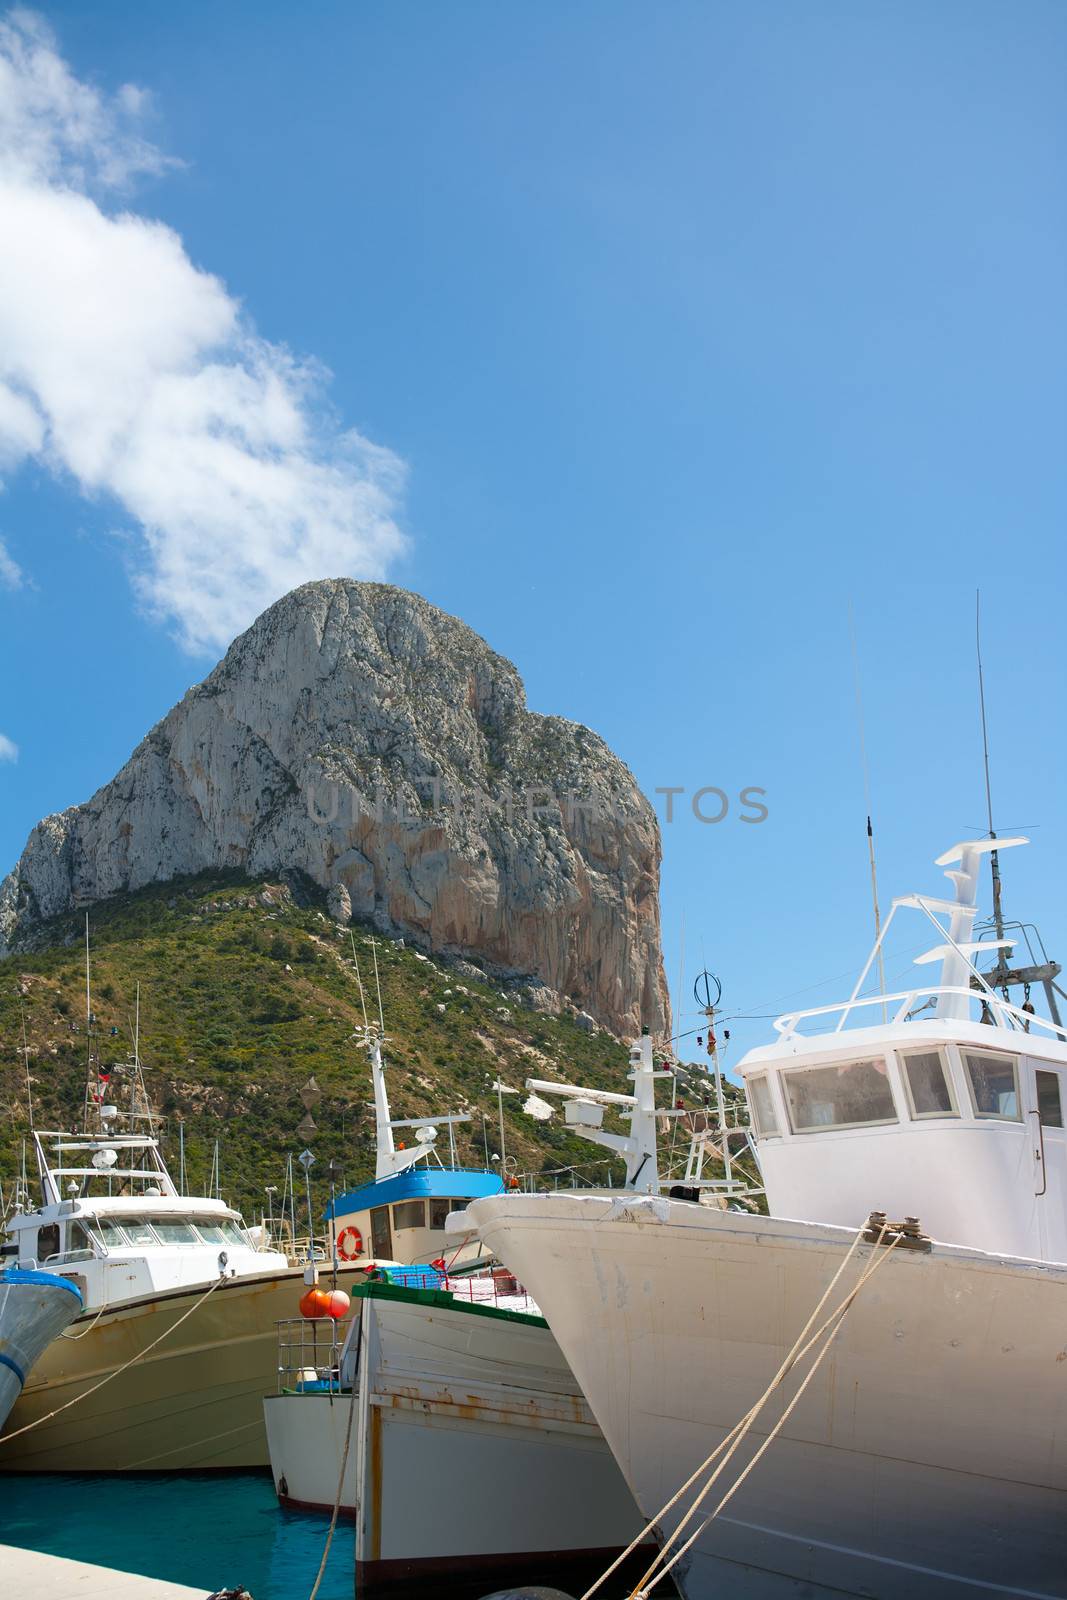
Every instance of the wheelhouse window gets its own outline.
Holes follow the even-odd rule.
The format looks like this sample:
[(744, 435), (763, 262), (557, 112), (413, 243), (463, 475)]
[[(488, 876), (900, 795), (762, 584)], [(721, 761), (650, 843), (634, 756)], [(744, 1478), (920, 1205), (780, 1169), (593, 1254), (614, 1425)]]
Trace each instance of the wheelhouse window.
[(197, 1218), (195, 1222), (196, 1231), (204, 1243), (215, 1245), (246, 1246), (248, 1242), (241, 1230), (231, 1219), (225, 1219), (210, 1222)]
[(1044, 1126), (1060, 1128), (1064, 1127), (1061, 1097), (1060, 1075), (1053, 1070), (1035, 1069), (1036, 1097), (1040, 1123)]
[(884, 1059), (866, 1059), (816, 1068), (794, 1070), (783, 1074), (791, 1123), (794, 1131), (800, 1133), (895, 1122), (897, 1117)]
[(54, 1256), (58, 1255), (60, 1251), (60, 1232), (59, 1225), (53, 1223), (40, 1228), (38, 1232), (37, 1243), (37, 1259), (43, 1262)]
[(68, 1237), (67, 1250), (68, 1257), (75, 1256), (81, 1258), (94, 1257), (96, 1253), (93, 1241), (86, 1227), (76, 1222), (71, 1224)]
[(372, 1251), (376, 1257), (392, 1258), (392, 1243), (389, 1212), (389, 1206), (380, 1206), (373, 1209), (370, 1214)]
[(966, 1053), (964, 1057), (975, 1111), (977, 1117), (1020, 1121), (1017, 1062), (1008, 1056)]
[(958, 1116), (944, 1057), (939, 1050), (910, 1053), (903, 1056), (901, 1064), (912, 1116), (917, 1119), (933, 1117)]
[(177, 1218), (155, 1219), (153, 1228), (161, 1243), (168, 1245), (197, 1245), (200, 1241), (196, 1231), (189, 1221)]
[(429, 1200), (429, 1226), (432, 1231), (443, 1231), (449, 1214), (454, 1209), (461, 1209), (465, 1203), (461, 1200), (454, 1200), (447, 1198), (437, 1198)]
[(425, 1201), (420, 1199), (393, 1204), (393, 1225), (397, 1230), (422, 1229), (426, 1227), (426, 1214)]
[(87, 1221), (86, 1226), (94, 1238), (107, 1249), (120, 1248), (127, 1246), (129, 1242), (121, 1226), (111, 1218), (105, 1217), (96, 1217), (91, 1222)]
[(145, 1218), (124, 1217), (123, 1224), (123, 1229), (131, 1245), (139, 1246), (154, 1246), (158, 1241), (151, 1226)]
[(773, 1096), (768, 1075), (762, 1074), (745, 1080), (753, 1118), (758, 1136), (763, 1137), (779, 1136), (780, 1132)]

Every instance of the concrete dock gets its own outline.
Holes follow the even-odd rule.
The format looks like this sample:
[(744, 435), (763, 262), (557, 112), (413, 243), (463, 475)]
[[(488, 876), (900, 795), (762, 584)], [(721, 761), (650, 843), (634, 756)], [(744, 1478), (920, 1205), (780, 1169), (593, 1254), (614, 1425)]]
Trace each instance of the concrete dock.
[(3, 1594), (25, 1600), (89, 1600), (206, 1600), (211, 1591), (111, 1569), (8, 1545), (0, 1545), (0, 1570)]

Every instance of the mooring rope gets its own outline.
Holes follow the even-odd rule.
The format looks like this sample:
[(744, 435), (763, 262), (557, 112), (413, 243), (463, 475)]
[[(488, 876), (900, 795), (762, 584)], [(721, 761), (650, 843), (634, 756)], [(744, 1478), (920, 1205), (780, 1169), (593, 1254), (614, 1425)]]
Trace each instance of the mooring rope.
[(60, 1334), (60, 1338), (76, 1342), (87, 1335), (96, 1325), (107, 1308), (106, 1302), (100, 1306), (92, 1321), (79, 1333), (75, 1334), (65, 1330)]
[(220, 1275), (200, 1298), (154, 1341), (115, 1370), (107, 1374), (98, 1382), (47, 1414), (12, 1432), (0, 1435), (0, 1446), (51, 1420), (63, 1412), (96, 1392), (146, 1356), (182, 1325), (210, 1296), (222, 1284), (229, 1281)]
[[(659, 1551), (645, 1575), (631, 1592), (630, 1600), (647, 1600), (647, 1587), (667, 1574), (687, 1552), (739, 1489), (775, 1439), (799, 1402), (830, 1348), (852, 1305), (866, 1283), (888, 1258), (901, 1239), (898, 1234), (882, 1254), (874, 1258), (849, 1294), (826, 1320), (798, 1356), (798, 1361), (811, 1349), (829, 1328), (829, 1333), (793, 1397), (752, 1458), (714, 1508), (668, 1561), (664, 1559), (685, 1525), (694, 1514), (725, 1465), (725, 1459), (716, 1470), (682, 1521)], [(752, 1423), (747, 1420), (735, 1443), (735, 1447), (749, 1430)], [(879, 1242), (886, 1231), (883, 1227)]]
[[(836, 1308), (808, 1340), (808, 1335), (859, 1247), (869, 1224), (865, 1222), (858, 1231), (843, 1259), (764, 1393), (719, 1444), (641, 1530), (631, 1542), (585, 1592), (580, 1600), (589, 1600), (607, 1579), (646, 1539), (660, 1521), (713, 1464), (720, 1455), (724, 1457), (715, 1473), (707, 1482), (672, 1536), (673, 1541), (687, 1524), (772, 1395), (799, 1360), (803, 1358), (851, 1301), (850, 1296)], [(866, 1280), (866, 1273), (859, 1281), (853, 1295)], [(884, 1225), (878, 1239), (879, 1245), (886, 1231)], [(660, 1551), (650, 1573), (664, 1554)], [(648, 1580), (647, 1572), (641, 1583)]]
[(334, 1505), (324, 1550), (309, 1600), (316, 1600), (325, 1571), (332, 1542), (338, 1519), (350, 1446), (355, 1407), (358, 1391), (357, 1373), (352, 1384), (351, 1397), (349, 1405), (343, 1454)]

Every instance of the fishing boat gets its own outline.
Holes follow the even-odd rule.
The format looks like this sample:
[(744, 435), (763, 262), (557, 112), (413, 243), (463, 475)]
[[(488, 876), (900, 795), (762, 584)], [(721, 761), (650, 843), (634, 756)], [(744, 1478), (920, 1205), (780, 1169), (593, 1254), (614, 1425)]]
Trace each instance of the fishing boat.
[[(273, 1386), (277, 1319), (293, 1314), (304, 1291), (304, 1268), (270, 1245), (217, 1195), (192, 1196), (178, 1190), (163, 1158), (158, 1117), (148, 1097), (141, 1059), (138, 993), (130, 1058), (107, 1062), (96, 1044), (90, 988), (89, 929), (86, 918), (86, 1080), (81, 1130), (41, 1130), (34, 1126), (26, 1039), (27, 1093), (40, 1196), (34, 1204), (24, 1170), (14, 1211), (5, 1220), (6, 1250), (20, 1265), (79, 1295), (84, 1309), (66, 1337), (52, 1343), (35, 1365), (0, 1437), (0, 1471), (197, 1470), (265, 1466), (268, 1460), (260, 1398)], [(362, 1279), (361, 1269), (340, 1268), (342, 1286)]]
[[(308, 1241), (308, 1264), (295, 1264), (217, 1196), (188, 1196), (176, 1187), (164, 1160), (140, 1061), (138, 1020), (130, 1060), (105, 1066), (94, 1046), (86, 925), (86, 1013), (87, 1073), (82, 1131), (32, 1131), (41, 1199), (30, 1205), (27, 1187), (4, 1229), (18, 1266), (45, 1274), (80, 1293), (85, 1310), (69, 1337), (46, 1350), (17, 1401), (6, 1434), (0, 1432), (0, 1471), (182, 1471), (266, 1467), (269, 1462), (261, 1400), (276, 1387), (277, 1324), (295, 1315), (303, 1294), (319, 1280), (319, 1259), (329, 1260), (331, 1288), (346, 1294), (365, 1278), (370, 1259), (351, 1225), (362, 1213), (345, 1214), (347, 1233), (328, 1215), (333, 1247), (324, 1252)], [(434, 1130), (417, 1124), (422, 1135), (410, 1152), (395, 1145), (393, 1129), (409, 1124), (391, 1120), (384, 1089), (380, 1032), (363, 1030), (376, 1066), (379, 1107), (379, 1172), (411, 1184), (414, 1160), (433, 1157)], [(395, 1249), (410, 1241), (400, 1200), (385, 1182), (366, 1218), (368, 1240), (396, 1221)], [(492, 1174), (452, 1173), (441, 1175), (442, 1194), (473, 1197), (502, 1187)], [(427, 1216), (427, 1237), (438, 1236)], [(433, 1184), (423, 1180), (432, 1205)]]
[(435, 1592), (486, 1588), (519, 1580), (574, 1585), (591, 1580), (641, 1528), (633, 1498), (552, 1335), (532, 1302), (507, 1275), (439, 1276), (433, 1287), (405, 1282), (390, 1272), (354, 1291), (355, 1314), (337, 1368), (318, 1367), (307, 1324), (287, 1331), (281, 1391), (264, 1405), (276, 1489), (283, 1504), (331, 1511), (340, 1490), (340, 1509), (356, 1519), (356, 1589), (365, 1598), (432, 1585)]
[[(304, 1269), (279, 1252), (257, 1246), (238, 1213), (217, 1198), (181, 1195), (170, 1177), (155, 1135), (122, 1129), (105, 1105), (92, 1132), (34, 1131), (33, 1138), (41, 1190), (39, 1205), (21, 1207), (8, 1221), (5, 1232), (19, 1266), (80, 1296), (83, 1308), (68, 1337), (50, 1344), (34, 1367), (12, 1411), (8, 1432), (34, 1426), (10, 1440), (0, 1433), (0, 1471), (196, 1470), (267, 1465), (260, 1400), (275, 1384), (276, 1321), (293, 1314), (304, 1291)], [(342, 1289), (363, 1279), (362, 1269), (339, 1268)]]
[[(465, 1268), (386, 1269), (355, 1291), (352, 1321), (339, 1351), (313, 1322), (288, 1323), (280, 1329), (279, 1392), (263, 1402), (276, 1491), (282, 1503), (329, 1511), (335, 1506), (356, 1519), (356, 1582), (361, 1597), (427, 1582), (482, 1593), (495, 1583), (554, 1583), (581, 1590), (642, 1531), (636, 1505), (567, 1362), (536, 1303), (504, 1268), (470, 1261)], [(676, 1074), (656, 1067), (648, 1035), (631, 1048), (632, 1094), (554, 1083), (539, 1083), (541, 1091), (563, 1097), (568, 1125), (623, 1159), (627, 1194), (657, 1193), (673, 1181), (661, 1169), (656, 1145), (660, 1115), (691, 1117), (675, 1108), (660, 1114), (655, 1108), (655, 1082)], [(694, 1149), (703, 1150), (709, 1131), (701, 1119), (692, 1133), (685, 1175), (693, 1185), (741, 1193), (742, 1179), (703, 1176)], [(457, 1201), (443, 1232), (465, 1249), (472, 1235)], [(601, 1127), (608, 1104), (625, 1113), (630, 1125), (626, 1134)], [(647, 1547), (630, 1561), (631, 1576), (638, 1576)]]
[[(371, 1182), (332, 1198), (325, 1214), (341, 1262), (365, 1268), (380, 1263), (418, 1264), (442, 1260), (447, 1247), (451, 1266), (471, 1265), (486, 1253), (476, 1237), (447, 1245), (444, 1226), (449, 1213), (461, 1211), (468, 1200), (502, 1191), (504, 1181), (495, 1173), (455, 1166), (453, 1126), (470, 1120), (469, 1112), (409, 1119), (391, 1117), (382, 1047), (383, 1031), (367, 1024), (360, 1032), (369, 1058), (375, 1106), (375, 1176)], [(447, 1167), (437, 1154), (436, 1144), (441, 1126), (448, 1127), (454, 1157)], [(415, 1134), (411, 1144), (397, 1143), (396, 1129)]]
[[(1055, 963), (1010, 960), (995, 877), (996, 938), (975, 938), (979, 865), (1025, 839), (964, 841), (940, 857), (955, 896), (907, 895), (897, 902), (848, 1001), (779, 1017), (774, 1042), (750, 1051), (739, 1065), (755, 1126), (770, 1216), (723, 1211), (663, 1196), (523, 1195), (475, 1200), (468, 1213), (485, 1243), (530, 1287), (585, 1395), (686, 1600), (741, 1593), (756, 1600), (850, 1595), (880, 1600), (1067, 1596), (1067, 1130), (1067, 1033), (1056, 1014)], [(914, 912), (937, 930), (937, 943), (916, 961), (940, 964), (940, 981), (865, 996), (862, 987), (897, 912)], [(1052, 1016), (1041, 1017), (1029, 997), (1044, 983)], [(1025, 987), (1023, 1005), (1008, 998), (1013, 985)]]
[(51, 1275), (11, 1268), (0, 1272), (0, 1427), (5, 1422), (26, 1381), (27, 1375), (43, 1351), (77, 1316), (82, 1308), (82, 1298), (76, 1287)]

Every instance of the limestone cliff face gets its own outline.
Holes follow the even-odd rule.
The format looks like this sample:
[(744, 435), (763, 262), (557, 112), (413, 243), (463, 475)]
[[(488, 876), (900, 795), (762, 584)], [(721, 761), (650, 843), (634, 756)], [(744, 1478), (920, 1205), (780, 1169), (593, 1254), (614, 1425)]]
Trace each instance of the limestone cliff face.
[(628, 770), (596, 735), (578, 724), (528, 711), (518, 672), (468, 627), (409, 592), (340, 578), (304, 585), (271, 607), (141, 743), (118, 775), (87, 802), (44, 820), (33, 830), (19, 864), (0, 887), (0, 955), (27, 939), (41, 919), (153, 882), (222, 866), (256, 875), (298, 868), (329, 891), (333, 914), (363, 916), (436, 952), (473, 957), (495, 974), (528, 976), (621, 1035), (668, 1026), (668, 1003), (659, 947), (659, 825)]

